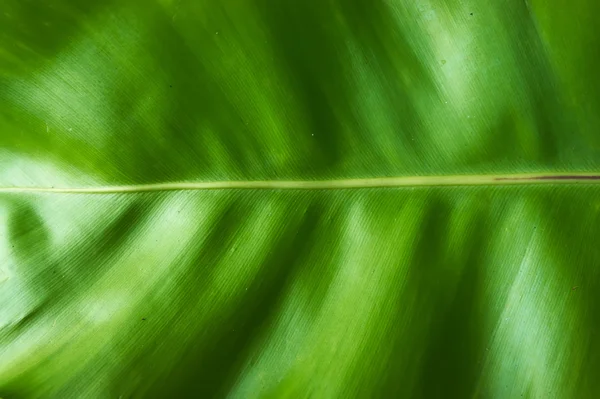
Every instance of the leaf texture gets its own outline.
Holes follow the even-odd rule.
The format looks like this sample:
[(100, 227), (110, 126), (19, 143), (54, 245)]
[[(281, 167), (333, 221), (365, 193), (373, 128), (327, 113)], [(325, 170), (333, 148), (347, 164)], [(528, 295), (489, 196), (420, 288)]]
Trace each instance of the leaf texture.
[(597, 398), (600, 394), (600, 347), (595, 333), (600, 324), (600, 183), (600, 26), (595, 22), (600, 6), (593, 0), (404, 1), (400, 0), (124, 0), (0, 0), (0, 375), (0, 398), (135, 398), (140, 397), (339, 398)]

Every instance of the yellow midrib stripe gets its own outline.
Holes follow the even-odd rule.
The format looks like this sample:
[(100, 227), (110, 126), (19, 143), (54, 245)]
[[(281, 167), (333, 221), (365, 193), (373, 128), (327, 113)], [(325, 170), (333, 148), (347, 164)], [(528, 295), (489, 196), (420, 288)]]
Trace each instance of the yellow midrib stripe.
[(546, 173), (542, 174), (473, 175), (437, 176), (413, 176), (355, 179), (351, 179), (316, 181), (230, 181), (163, 183), (136, 185), (85, 187), (0, 187), (0, 193), (55, 193), (86, 194), (128, 193), (187, 190), (242, 189), (268, 189), (307, 190), (346, 189), (398, 187), (441, 186), (512, 185), (537, 184), (600, 184), (600, 173)]

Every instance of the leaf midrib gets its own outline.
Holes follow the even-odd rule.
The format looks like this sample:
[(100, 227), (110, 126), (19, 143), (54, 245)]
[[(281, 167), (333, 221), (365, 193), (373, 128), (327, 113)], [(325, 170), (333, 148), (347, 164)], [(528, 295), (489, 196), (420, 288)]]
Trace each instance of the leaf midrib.
[(409, 176), (330, 180), (309, 180), (235, 181), (182, 182), (130, 185), (75, 187), (0, 187), (0, 193), (36, 193), (91, 194), (127, 193), (191, 190), (241, 189), (306, 190), (347, 189), (435, 186), (463, 186), (498, 185), (555, 184), (600, 184), (600, 173), (538, 173), (534, 174), (471, 175)]

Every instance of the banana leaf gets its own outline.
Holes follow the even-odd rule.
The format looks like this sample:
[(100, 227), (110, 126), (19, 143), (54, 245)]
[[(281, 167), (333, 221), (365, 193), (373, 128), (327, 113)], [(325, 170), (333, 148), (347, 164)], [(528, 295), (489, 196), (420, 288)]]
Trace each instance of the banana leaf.
[(600, 398), (600, 121), (600, 3), (594, 0), (94, 0), (0, 0), (0, 398), (13, 398)]

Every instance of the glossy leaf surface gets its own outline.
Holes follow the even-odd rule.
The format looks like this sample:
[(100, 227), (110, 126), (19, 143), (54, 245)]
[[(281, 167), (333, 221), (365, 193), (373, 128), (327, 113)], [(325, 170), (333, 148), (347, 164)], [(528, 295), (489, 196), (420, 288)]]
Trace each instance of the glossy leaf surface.
[(599, 5), (590, 0), (414, 1), (384, 0), (154, 0), (150, 1), (0, 0), (0, 353), (0, 398), (240, 397), (593, 398), (600, 396), (600, 347), (595, 333), (600, 325), (600, 178), (600, 55)]

